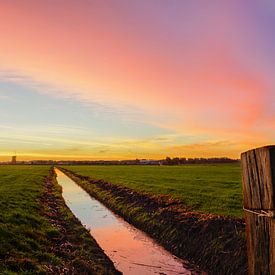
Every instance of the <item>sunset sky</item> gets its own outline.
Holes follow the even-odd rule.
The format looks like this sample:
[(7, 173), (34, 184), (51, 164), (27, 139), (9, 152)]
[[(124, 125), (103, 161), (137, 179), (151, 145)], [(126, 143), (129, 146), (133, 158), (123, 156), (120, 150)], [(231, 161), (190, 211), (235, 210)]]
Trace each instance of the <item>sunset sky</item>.
[(107, 159), (162, 158), (167, 156), (198, 157), (229, 157), (238, 158), (241, 152), (255, 147), (275, 143), (275, 5), (273, 0), (213, 0), (209, 1), (199, 0), (186, 1), (182, 0), (43, 0), (0, 0), (0, 161), (9, 160), (16, 150), (19, 159)]

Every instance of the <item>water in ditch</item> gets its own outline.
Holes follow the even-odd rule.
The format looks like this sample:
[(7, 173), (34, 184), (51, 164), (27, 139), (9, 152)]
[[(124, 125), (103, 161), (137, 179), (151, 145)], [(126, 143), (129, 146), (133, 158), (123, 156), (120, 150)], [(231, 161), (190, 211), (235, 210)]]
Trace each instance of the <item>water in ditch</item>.
[(107, 256), (113, 261), (116, 268), (124, 274), (138, 275), (155, 274), (195, 274), (188, 269), (182, 260), (174, 256), (159, 245), (147, 235), (143, 232), (137, 229), (112, 212), (101, 203), (92, 197), (71, 179), (62, 172), (55, 168), (57, 176), (57, 181), (62, 187), (62, 195), (67, 205), (84, 226), (89, 229), (90, 233), (104, 251)]

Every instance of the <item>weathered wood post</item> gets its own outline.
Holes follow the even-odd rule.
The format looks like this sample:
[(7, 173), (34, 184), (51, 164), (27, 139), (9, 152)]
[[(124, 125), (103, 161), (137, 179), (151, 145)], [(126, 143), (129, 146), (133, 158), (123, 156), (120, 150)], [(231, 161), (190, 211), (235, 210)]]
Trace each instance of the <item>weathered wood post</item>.
[(259, 148), (242, 153), (241, 158), (244, 201), (244, 209), (246, 225), (246, 232), (248, 255), (248, 268), (249, 274), (275, 275), (275, 190), (275, 146), (267, 146), (265, 147)]

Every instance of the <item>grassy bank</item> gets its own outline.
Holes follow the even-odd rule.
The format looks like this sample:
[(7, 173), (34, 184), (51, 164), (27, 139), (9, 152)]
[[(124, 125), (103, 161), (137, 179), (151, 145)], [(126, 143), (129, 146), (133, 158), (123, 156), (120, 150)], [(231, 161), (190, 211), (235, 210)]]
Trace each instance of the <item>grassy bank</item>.
[(181, 201), (167, 196), (155, 195), (149, 195), (143, 192), (139, 192), (121, 185), (111, 183), (101, 180), (95, 180), (64, 169), (65, 172), (92, 196), (96, 198), (126, 220), (149, 234), (168, 250), (180, 257), (198, 265), (210, 274), (246, 274), (247, 270), (246, 259), (247, 261), (244, 233), (244, 222), (240, 219), (220, 216), (198, 212), (187, 206)]
[(49, 178), (50, 170), (50, 166), (0, 166), (0, 274), (65, 274), (75, 272), (79, 274), (106, 274), (117, 274), (112, 264), (88, 233), (74, 217), (65, 204), (61, 196), (61, 189), (56, 183), (53, 173)]
[(234, 216), (235, 217), (242, 217), (242, 198), (241, 173), (239, 164), (196, 165), (170, 166), (70, 166), (64, 167), (84, 176), (88, 176), (94, 179), (102, 179), (109, 182), (130, 188), (137, 191), (146, 192), (149, 194), (158, 195), (165, 194), (182, 201), (187, 205), (192, 206), (194, 210), (198, 210), (206, 213), (210, 213)]

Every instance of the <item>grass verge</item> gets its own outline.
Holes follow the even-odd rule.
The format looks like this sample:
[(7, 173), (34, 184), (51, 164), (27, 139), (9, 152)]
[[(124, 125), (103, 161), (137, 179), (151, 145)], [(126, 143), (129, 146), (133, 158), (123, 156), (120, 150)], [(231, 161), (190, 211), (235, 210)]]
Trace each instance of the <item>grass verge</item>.
[(168, 250), (180, 257), (198, 265), (210, 274), (247, 274), (247, 261), (244, 231), (244, 223), (242, 219), (233, 218), (196, 212), (181, 201), (164, 195), (150, 195), (119, 185), (112, 184), (101, 180), (94, 180), (88, 177), (63, 169), (64, 172), (74, 180), (92, 196), (96, 198), (107, 206), (126, 220), (149, 234)]
[(161, 195), (165, 194), (170, 196), (175, 199), (180, 200), (185, 204), (194, 208), (192, 209), (207, 213), (211, 213), (236, 217), (241, 218), (243, 214), (242, 206), (243, 202), (240, 165), (236, 164), (193, 164), (191, 165), (170, 166), (134, 165), (107, 165), (103, 166), (99, 165), (89, 166), (66, 166), (65, 168), (84, 176), (88, 176), (98, 180), (102, 179), (108, 182), (127, 187), (139, 192), (145, 192), (152, 195)]

